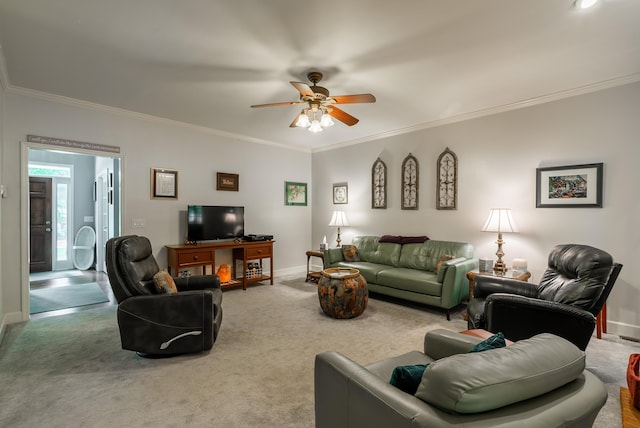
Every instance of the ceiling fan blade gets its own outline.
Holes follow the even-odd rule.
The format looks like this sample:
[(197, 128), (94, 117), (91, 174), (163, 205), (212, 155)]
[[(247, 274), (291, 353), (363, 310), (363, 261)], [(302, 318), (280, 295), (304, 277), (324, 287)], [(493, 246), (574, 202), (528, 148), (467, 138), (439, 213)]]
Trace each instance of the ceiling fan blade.
[(288, 126), (291, 128), (295, 128), (296, 126), (296, 124), (301, 113), (297, 115), (296, 115), (294, 119), (290, 125)]
[(308, 85), (304, 83), (300, 82), (293, 82), (292, 80), (291, 85), (292, 85), (299, 91), (302, 96), (308, 96), (313, 98), (315, 96), (314, 93)]
[(306, 103), (303, 101), (292, 101), (290, 102), (269, 103), (265, 104), (252, 105), (249, 107), (254, 108), (268, 107), (275, 106), (284, 106), (295, 105), (303, 103)]
[(332, 96), (328, 99), (330, 100), (332, 99), (334, 103), (338, 104), (361, 103), (374, 103), (377, 99), (371, 94), (358, 94), (354, 95), (346, 95)]
[(342, 110), (334, 106), (329, 108), (329, 114), (334, 118), (340, 121), (349, 126), (352, 126), (359, 122), (359, 119), (358, 119)]

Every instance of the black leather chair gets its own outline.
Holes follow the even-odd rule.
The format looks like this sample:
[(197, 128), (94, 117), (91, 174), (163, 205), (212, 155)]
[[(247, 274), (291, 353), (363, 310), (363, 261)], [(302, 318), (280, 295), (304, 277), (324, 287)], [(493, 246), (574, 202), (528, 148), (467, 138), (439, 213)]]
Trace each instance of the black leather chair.
[(178, 293), (158, 294), (154, 282), (154, 276), (160, 269), (153, 255), (151, 244), (146, 237), (130, 235), (109, 239), (106, 245), (106, 260), (108, 277), (114, 294), (118, 302), (117, 317), (123, 349), (135, 351), (142, 356), (164, 356), (205, 351), (211, 349), (217, 337), (222, 320), (222, 296), (219, 277), (215, 275), (202, 275), (174, 278)]
[(587, 245), (567, 244), (555, 246), (548, 257), (548, 267), (538, 285), (509, 278), (479, 275), (474, 278), (473, 298), (468, 304), (468, 329), (484, 329), (494, 333), (501, 332), (509, 339), (515, 341), (531, 337), (537, 334), (547, 332), (560, 336), (570, 341), (581, 349), (585, 350), (596, 325), (596, 318), (606, 301), (622, 267), (620, 263), (614, 263), (612, 257), (604, 251)]

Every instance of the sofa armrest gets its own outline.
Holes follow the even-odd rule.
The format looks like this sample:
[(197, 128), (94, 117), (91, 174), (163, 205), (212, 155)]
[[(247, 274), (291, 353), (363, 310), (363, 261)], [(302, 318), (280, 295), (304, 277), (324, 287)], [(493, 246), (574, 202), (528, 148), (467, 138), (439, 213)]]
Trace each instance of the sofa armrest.
[(463, 334), (443, 329), (436, 329), (426, 332), (424, 339), (424, 353), (435, 360), (447, 357), (453, 355), (466, 353), (475, 345), (484, 339), (477, 337)]
[(344, 261), (344, 256), (341, 248), (331, 248), (323, 251), (325, 267), (329, 268), (330, 267), (339, 262)]
[(528, 297), (536, 297), (538, 293), (536, 284), (520, 281), (513, 278), (499, 277), (481, 274), (474, 277), (474, 286), (473, 293), (474, 297), (483, 298), (495, 293), (506, 293)]
[(177, 288), (180, 292), (184, 291), (193, 290), (200, 290), (220, 288), (220, 279), (218, 275), (214, 274), (212, 275), (198, 275), (186, 277), (175, 277), (173, 278)]
[(595, 318), (590, 312), (570, 305), (510, 294), (495, 293), (486, 298), (485, 305), (485, 315), (486, 329), (493, 332), (502, 331), (507, 338), (515, 341), (527, 338), (539, 333), (546, 332), (552, 333), (570, 341), (584, 351), (595, 328)]
[(452, 308), (460, 304), (464, 299), (468, 298), (469, 288), (469, 283), (466, 274), (471, 270), (477, 268), (478, 264), (478, 259), (465, 259), (456, 263), (457, 258), (449, 261), (442, 285), (441, 302), (443, 308)]
[(314, 375), (315, 415), (316, 428), (341, 428), (398, 427), (435, 426), (441, 422), (440, 412), (412, 395), (408, 394), (393, 386), (389, 382), (378, 377), (362, 366), (337, 352), (326, 352), (316, 355)]

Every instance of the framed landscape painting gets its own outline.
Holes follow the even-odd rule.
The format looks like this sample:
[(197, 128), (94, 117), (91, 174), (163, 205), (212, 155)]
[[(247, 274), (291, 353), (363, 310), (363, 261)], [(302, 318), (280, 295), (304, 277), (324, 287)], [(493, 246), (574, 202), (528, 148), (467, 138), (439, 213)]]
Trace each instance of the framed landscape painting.
[(296, 206), (307, 206), (307, 183), (291, 182), (285, 182), (285, 205)]
[(603, 163), (555, 167), (536, 168), (536, 208), (587, 207), (602, 207), (603, 191)]

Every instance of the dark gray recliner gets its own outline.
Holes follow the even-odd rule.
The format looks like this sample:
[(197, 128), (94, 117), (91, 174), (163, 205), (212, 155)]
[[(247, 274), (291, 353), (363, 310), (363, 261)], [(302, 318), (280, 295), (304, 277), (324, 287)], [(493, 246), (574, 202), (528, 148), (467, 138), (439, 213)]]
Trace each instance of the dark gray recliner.
[(164, 356), (205, 351), (211, 349), (217, 337), (222, 319), (222, 294), (219, 277), (215, 275), (202, 275), (174, 278), (178, 293), (158, 294), (155, 287), (153, 277), (160, 269), (153, 255), (150, 242), (146, 237), (130, 235), (109, 239), (106, 245), (106, 260), (108, 277), (114, 294), (118, 302), (117, 317), (123, 349), (135, 351), (144, 356)]
[(562, 244), (554, 247), (548, 258), (548, 266), (539, 284), (528, 283), (505, 277), (485, 276), (479, 275), (474, 278), (473, 298), (468, 305), (468, 329), (484, 329), (495, 333), (501, 332), (509, 339), (515, 341), (527, 338), (543, 332), (553, 333), (570, 341), (582, 350), (586, 348), (596, 326), (596, 319), (607, 299), (622, 267), (620, 263), (614, 263), (612, 256), (604, 251), (587, 245), (575, 244)]

